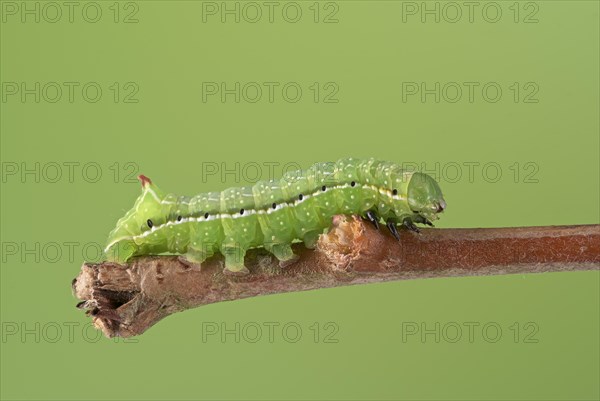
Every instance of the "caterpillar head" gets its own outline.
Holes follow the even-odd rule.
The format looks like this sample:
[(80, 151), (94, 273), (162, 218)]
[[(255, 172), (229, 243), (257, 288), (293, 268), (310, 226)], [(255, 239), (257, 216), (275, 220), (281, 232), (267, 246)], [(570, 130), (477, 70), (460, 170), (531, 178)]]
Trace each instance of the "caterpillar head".
[(115, 228), (109, 233), (107, 245), (104, 251), (107, 260), (122, 263), (134, 256), (154, 251), (159, 251), (160, 243), (160, 239), (155, 239), (156, 236), (149, 235), (153, 228), (163, 223), (165, 219), (166, 212), (166, 208), (162, 201), (165, 197), (162, 191), (146, 176), (140, 175), (138, 178), (142, 185), (142, 192), (136, 200), (133, 207), (118, 221)]
[(407, 188), (408, 201), (410, 208), (415, 212), (430, 220), (438, 219), (437, 214), (443, 212), (446, 207), (446, 203), (444, 199), (440, 188), (438, 184), (433, 178), (426, 174), (418, 172), (415, 172), (412, 176)]

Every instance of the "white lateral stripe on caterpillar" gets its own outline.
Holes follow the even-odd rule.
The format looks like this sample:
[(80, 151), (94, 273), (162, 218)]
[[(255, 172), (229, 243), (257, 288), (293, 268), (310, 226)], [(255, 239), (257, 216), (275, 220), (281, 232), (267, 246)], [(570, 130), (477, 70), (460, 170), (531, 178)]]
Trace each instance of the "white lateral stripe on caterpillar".
[[(326, 192), (319, 190), (311, 194), (303, 195), (303, 199), (298, 199), (293, 202), (283, 202), (276, 204), (276, 208), (260, 209), (256, 210), (252, 209), (244, 210), (244, 214), (237, 213), (233, 214), (221, 213), (213, 214), (206, 217), (202, 216), (196, 218), (192, 217), (188, 217), (173, 221), (169, 221), (160, 225), (155, 226), (139, 235), (122, 237), (114, 240), (107, 245), (104, 251), (105, 253), (117, 242), (125, 240), (133, 240), (146, 237), (153, 233), (166, 227), (170, 227), (191, 222), (203, 222), (223, 218), (241, 218), (257, 214), (269, 214), (287, 207), (293, 207), (313, 197)], [(372, 185), (363, 185), (359, 183), (355, 183), (355, 187), (370, 189), (395, 200), (406, 200), (406, 198), (398, 194), (394, 195), (392, 191)], [(150, 193), (157, 201), (163, 204), (175, 204), (175, 202), (160, 200), (155, 192), (148, 187), (144, 190)], [(351, 187), (351, 183), (329, 187), (328, 190), (339, 189), (345, 189)], [(189, 202), (179, 202), (183, 204), (189, 205)]]

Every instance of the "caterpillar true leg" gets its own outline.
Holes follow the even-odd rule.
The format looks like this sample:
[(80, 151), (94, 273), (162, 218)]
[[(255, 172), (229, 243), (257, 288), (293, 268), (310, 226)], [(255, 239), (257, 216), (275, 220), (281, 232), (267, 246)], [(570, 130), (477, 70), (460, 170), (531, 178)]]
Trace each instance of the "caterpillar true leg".
[(407, 217), (403, 219), (403, 224), (405, 227), (411, 231), (418, 233), (420, 233), (420, 229), (416, 226), (410, 217)]
[(376, 229), (379, 229), (379, 217), (372, 211), (367, 211), (366, 214), (366, 218), (373, 224)]
[(387, 227), (395, 238), (399, 241), (400, 241), (400, 237), (398, 232), (397, 229), (397, 221), (394, 219), (388, 219), (386, 225)]
[(417, 223), (425, 224), (429, 226), (434, 227), (433, 223), (431, 221), (424, 217), (418, 214), (416, 214), (413, 218), (414, 222)]

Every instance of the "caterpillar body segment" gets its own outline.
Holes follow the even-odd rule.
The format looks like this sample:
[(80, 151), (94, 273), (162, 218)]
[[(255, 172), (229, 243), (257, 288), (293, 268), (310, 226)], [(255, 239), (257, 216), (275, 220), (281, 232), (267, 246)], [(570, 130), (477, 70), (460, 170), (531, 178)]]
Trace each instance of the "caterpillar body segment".
[(225, 273), (242, 273), (248, 271), (244, 265), (244, 255), (249, 248), (263, 247), (279, 259), (282, 267), (292, 263), (297, 259), (290, 245), (295, 240), (303, 240), (308, 248), (314, 247), (319, 235), (332, 224), (332, 217), (338, 214), (366, 216), (377, 228), (382, 221), (398, 239), (396, 225), (402, 225), (416, 230), (415, 223), (430, 224), (447, 206), (438, 184), (429, 176), (422, 173), (402, 170), (397, 164), (373, 159), (362, 160), (349, 158), (332, 163), (318, 163), (303, 171), (288, 172), (279, 180), (261, 181), (252, 186), (236, 187), (219, 192), (209, 192), (190, 197), (163, 193), (148, 177), (140, 176), (142, 192), (131, 209), (121, 218), (109, 236), (105, 252), (107, 260), (123, 263), (136, 256), (169, 252), (182, 255), (188, 262), (198, 264), (218, 252), (225, 256)]

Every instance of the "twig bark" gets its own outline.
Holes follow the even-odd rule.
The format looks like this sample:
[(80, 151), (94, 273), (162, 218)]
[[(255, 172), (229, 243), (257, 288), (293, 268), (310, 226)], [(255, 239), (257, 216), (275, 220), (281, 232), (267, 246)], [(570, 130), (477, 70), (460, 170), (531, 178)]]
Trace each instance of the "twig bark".
[(239, 278), (222, 274), (222, 258), (216, 257), (204, 263), (200, 269), (183, 263), (175, 256), (148, 256), (135, 259), (127, 266), (105, 263), (84, 263), (78, 276), (72, 283), (73, 293), (82, 301), (77, 306), (88, 311), (95, 325), (109, 337), (118, 336), (127, 337), (139, 335), (161, 319), (173, 313), (206, 304), (262, 295), (357, 284), (419, 278), (470, 275), (481, 275), (600, 269), (600, 225), (473, 229), (423, 229), (421, 235), (401, 230), (401, 242), (358, 218), (345, 218), (337, 217), (330, 233), (321, 236), (316, 250), (307, 250), (300, 243), (294, 246), (301, 259), (294, 265), (281, 269), (274, 258), (261, 249), (252, 250), (245, 259), (251, 274)]

